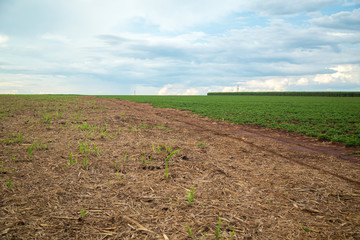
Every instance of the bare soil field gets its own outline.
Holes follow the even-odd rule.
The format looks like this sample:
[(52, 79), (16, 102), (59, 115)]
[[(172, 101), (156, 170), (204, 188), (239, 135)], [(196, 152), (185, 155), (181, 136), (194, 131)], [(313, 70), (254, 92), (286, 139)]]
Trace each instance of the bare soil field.
[(349, 148), (303, 136), (272, 130), (211, 120), (183, 111), (171, 109), (156, 109), (147, 104), (141, 104), (113, 99), (104, 99), (93, 97), (56, 98), (55, 100), (24, 98), (17, 96), (6, 96), (1, 99), (6, 106), (13, 106), (12, 111), (6, 111), (0, 120), (0, 137), (1, 141), (0, 158), (1, 167), (0, 180), (0, 239), (245, 239), (360, 239), (360, 155), (347, 155), (360, 149)]

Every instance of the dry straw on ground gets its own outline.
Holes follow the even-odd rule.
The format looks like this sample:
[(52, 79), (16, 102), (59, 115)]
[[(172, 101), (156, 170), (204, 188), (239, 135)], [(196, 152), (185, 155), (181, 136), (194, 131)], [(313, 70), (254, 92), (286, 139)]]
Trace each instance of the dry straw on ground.
[[(82, 97), (47, 99), (34, 99), (23, 96), (1, 96), (2, 113), (0, 121), (0, 137), (1, 141), (0, 160), (3, 164), (0, 176), (0, 235), (2, 239), (217, 239), (360, 239), (360, 162), (357, 155), (348, 156), (343, 153), (357, 150), (282, 132), (210, 121), (183, 111), (167, 109), (155, 109), (148, 105), (117, 100)], [(168, 159), (168, 176), (166, 176), (165, 158), (176, 149), (182, 149)], [(80, 151), (78, 143), (87, 145), (87, 150)], [(188, 201), (189, 193), (193, 188), (194, 200)], [(32, 155), (28, 152), (32, 145), (34, 149)]]

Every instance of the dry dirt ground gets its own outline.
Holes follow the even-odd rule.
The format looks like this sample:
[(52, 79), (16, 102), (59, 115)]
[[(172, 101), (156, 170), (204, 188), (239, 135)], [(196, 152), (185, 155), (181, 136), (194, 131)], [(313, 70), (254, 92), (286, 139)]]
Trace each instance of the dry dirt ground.
[(58, 98), (54, 100), (16, 96), (2, 96), (1, 101), (3, 112), (0, 121), (0, 137), (1, 141), (0, 158), (1, 167), (0, 182), (0, 239), (218, 239), (360, 239), (360, 156), (345, 154), (356, 150), (298, 135), (248, 126), (232, 125), (225, 122), (212, 121), (184, 111), (168, 109), (156, 109), (147, 104), (141, 104), (124, 101), (91, 97)]

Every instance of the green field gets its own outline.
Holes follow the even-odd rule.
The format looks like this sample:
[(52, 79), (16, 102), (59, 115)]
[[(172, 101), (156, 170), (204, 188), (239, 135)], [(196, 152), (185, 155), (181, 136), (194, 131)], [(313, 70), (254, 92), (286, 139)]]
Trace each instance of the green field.
[(224, 120), (240, 124), (248, 124), (289, 131), (294, 132), (321, 139), (336, 142), (342, 142), (347, 146), (360, 146), (360, 97), (344, 97), (276, 96), (225, 96), (211, 95), (209, 96), (102, 96), (102, 97), (123, 99), (143, 103), (151, 103), (154, 107), (184, 109), (210, 118)]

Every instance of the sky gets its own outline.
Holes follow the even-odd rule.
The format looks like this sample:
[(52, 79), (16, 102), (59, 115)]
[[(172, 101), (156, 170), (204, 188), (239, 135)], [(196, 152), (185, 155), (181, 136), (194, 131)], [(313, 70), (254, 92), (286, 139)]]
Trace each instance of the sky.
[(298, 1), (276, 0), (120, 0), (0, 0), (0, 94), (78, 94), (111, 95), (202, 95), (210, 92), (233, 91), (360, 91), (360, 0), (304, 0)]

